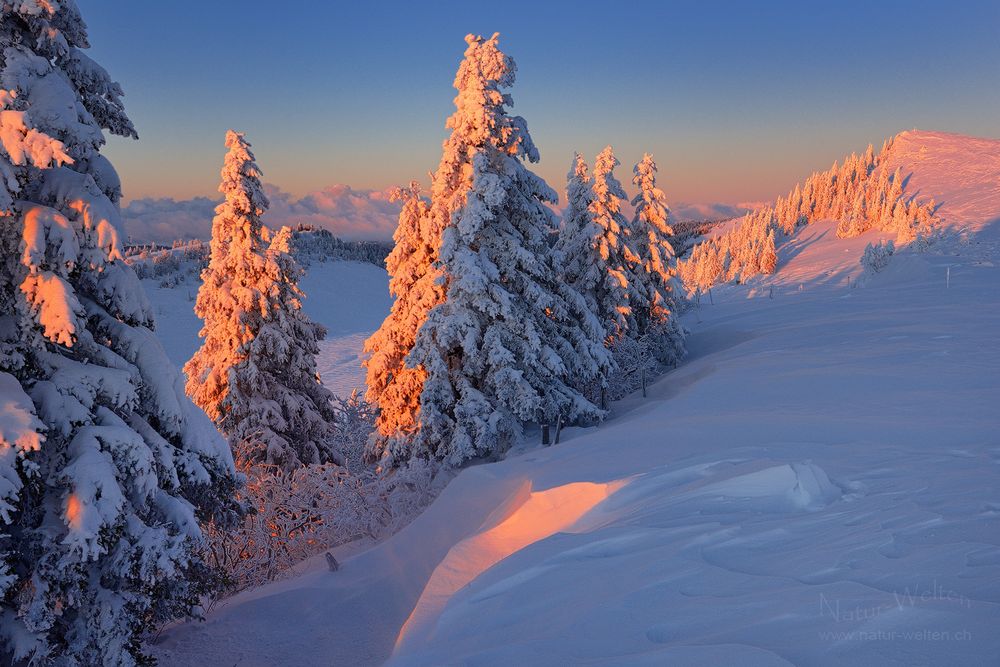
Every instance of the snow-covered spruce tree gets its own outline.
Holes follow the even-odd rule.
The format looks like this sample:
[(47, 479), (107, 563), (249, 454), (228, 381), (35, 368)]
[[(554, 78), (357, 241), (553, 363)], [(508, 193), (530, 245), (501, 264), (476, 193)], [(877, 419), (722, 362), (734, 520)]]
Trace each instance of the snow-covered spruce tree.
[(301, 292), (297, 285), (300, 269), (288, 252), (289, 229), (282, 229), (268, 248), (260, 218), (268, 205), (250, 146), (242, 134), (229, 130), (226, 136), (227, 149), (219, 190), (226, 198), (217, 208), (213, 222), (210, 257), (196, 301), (195, 312), (205, 322), (200, 333), (204, 344), (186, 364), (188, 394), (214, 421), (243, 459), (274, 464), (288, 471), (307, 463), (337, 462), (340, 458), (330, 445), (333, 416), (330, 393), (320, 384), (314, 359), (325, 330), (301, 312)]
[(201, 521), (230, 525), (240, 510), (233, 499), (238, 480), (229, 450), (204, 414), (183, 395), (183, 380), (152, 332), (153, 315), (137, 278), (121, 257), (120, 183), (111, 164), (99, 154), (105, 130), (124, 136), (137, 136), (122, 107), (120, 87), (81, 50), (88, 46), (85, 26), (73, 0), (27, 0), (0, 4), (0, 251), (0, 404), (4, 404), (0, 430), (0, 664), (131, 665), (142, 662), (141, 635), (170, 618), (191, 615), (213, 579), (200, 557)]
[(558, 279), (547, 239), (556, 222), (546, 203), (556, 201), (556, 194), (522, 162), (539, 160), (524, 119), (507, 115), (512, 97), (501, 91), (514, 83), (515, 63), (498, 49), (496, 33), (489, 39), (468, 35), (465, 56), (455, 79), (457, 109), (447, 123), (453, 134), (444, 142), (444, 153), (435, 180), (431, 214), (443, 222), (439, 261), (446, 280), (445, 301), (433, 308), (420, 328), (408, 364), (423, 367), (426, 373), (413, 454), (457, 464), (474, 456), (500, 454), (518, 437), (523, 421), (551, 421), (559, 415), (570, 420), (598, 419), (602, 413), (573, 387), (573, 380), (596, 376), (611, 362), (602, 343), (605, 333), (579, 293)]
[(664, 193), (656, 185), (657, 167), (651, 155), (646, 152), (633, 169), (633, 182), (639, 191), (632, 201), (635, 211), (631, 229), (641, 268), (637, 273), (641, 288), (645, 289), (648, 305), (637, 314), (641, 335), (647, 338), (646, 343), (659, 362), (672, 366), (677, 364), (684, 355), (684, 331), (676, 319), (678, 287), (675, 279), (674, 252), (670, 239), (674, 233), (668, 222), (668, 210)]
[(630, 226), (620, 208), (626, 194), (612, 171), (620, 164), (614, 155), (612, 147), (608, 146), (596, 158), (592, 183), (593, 197), (589, 205), (591, 235), (588, 255), (579, 259), (581, 270), (568, 277), (576, 288), (591, 299), (593, 310), (613, 340), (630, 332), (639, 335), (641, 328), (636, 316), (651, 307), (648, 292), (643, 286), (642, 263), (630, 237)]
[(868, 243), (865, 248), (860, 263), (866, 273), (870, 274), (879, 273), (887, 267), (895, 250), (895, 246), (892, 240), (886, 241), (879, 241), (875, 243)]
[(564, 279), (575, 285), (579, 283), (589, 267), (594, 251), (592, 247), (594, 239), (598, 237), (599, 232), (594, 223), (590, 207), (594, 199), (593, 182), (588, 173), (587, 163), (579, 153), (575, 153), (568, 173), (566, 187), (567, 201), (555, 246), (557, 264)]
[(270, 309), (248, 350), (246, 367), (239, 367), (235, 388), (245, 399), (250, 398), (250, 409), (232, 432), (235, 440), (251, 447), (242, 454), (289, 468), (301, 463), (342, 462), (333, 440), (335, 415), (332, 403), (333, 395), (320, 381), (316, 360), (320, 342), (326, 335), (326, 328), (311, 320), (302, 309), (303, 294), (298, 285), (303, 271), (291, 254), (291, 229), (285, 225), (274, 234), (266, 253), (268, 271), (272, 280)]
[(389, 289), (395, 300), (390, 312), (378, 330), (365, 342), (366, 398), (379, 409), (374, 433), (366, 457), (376, 461), (386, 455), (391, 459), (403, 453), (417, 428), (420, 396), (426, 374), (421, 366), (408, 367), (405, 360), (413, 347), (419, 327), (423, 324), (430, 309), (442, 301), (444, 293), (440, 272), (436, 266), (440, 236), (426, 201), (421, 197), (419, 184), (412, 181), (408, 189), (396, 189), (391, 195), (393, 200), (402, 200), (403, 204), (394, 236), (395, 247), (386, 259), (386, 268), (390, 276)]
[(759, 269), (762, 274), (772, 275), (777, 267), (777, 259), (774, 228), (770, 228), (760, 251), (760, 260)]

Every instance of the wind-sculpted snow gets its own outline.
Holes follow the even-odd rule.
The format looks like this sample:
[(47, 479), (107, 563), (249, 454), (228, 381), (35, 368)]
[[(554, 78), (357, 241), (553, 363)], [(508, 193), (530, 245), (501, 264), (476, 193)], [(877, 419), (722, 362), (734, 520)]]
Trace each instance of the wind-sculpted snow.
[[(511, 555), (452, 596), (423, 641), (400, 644), (391, 664), (552, 664), (599, 658), (602, 664), (981, 664), (1000, 649), (993, 628), (1000, 619), (1000, 547), (993, 529), (1000, 511), (1000, 450), (995, 443), (998, 354), (985, 343), (1000, 332), (996, 269), (968, 263), (953, 269), (951, 289), (945, 287), (945, 263), (960, 263), (956, 256), (911, 256), (928, 266), (925, 272), (877, 273), (863, 290), (819, 281), (808, 289), (747, 299), (747, 287), (719, 291), (715, 308), (703, 306), (691, 338), (692, 361), (651, 387), (649, 401), (627, 400), (610, 423), (593, 433), (572, 432), (566, 444), (493, 466), (497, 480), (525, 475), (542, 485), (637, 477), (600, 505), (587, 530), (556, 533)], [(719, 346), (720, 331), (734, 328), (756, 334)]]
[(989, 225), (995, 225), (1000, 217), (1000, 140), (970, 137), (940, 132), (913, 130), (900, 133), (896, 138), (887, 163), (889, 169), (900, 168), (909, 179), (906, 186), (907, 191), (925, 199), (932, 199), (940, 205), (937, 215), (946, 227), (956, 229), (980, 230)]
[(624, 485), (625, 480), (602, 484), (579, 482), (533, 492), (530, 482), (524, 482), (504, 504), (486, 520), (482, 530), (456, 544), (434, 571), (414, 609), (401, 631), (396, 643), (397, 650), (404, 650), (409, 643), (419, 645), (433, 627), (451, 597), (497, 563), (519, 551), (558, 532), (569, 531), (596, 506)]
[(742, 506), (761, 511), (783, 512), (810, 511), (818, 510), (840, 497), (841, 491), (829, 478), (823, 470), (814, 464), (792, 462), (741, 474), (722, 481), (715, 482), (690, 492), (686, 498), (711, 498), (714, 503), (738, 503)]
[(293, 654), (301, 665), (362, 664), (567, 664), (589, 660), (611, 665), (984, 664), (1000, 652), (1000, 539), (1000, 448), (996, 442), (1000, 327), (1000, 250), (994, 237), (943, 238), (920, 253), (910, 247), (896, 252), (886, 268), (859, 281), (862, 250), (878, 233), (838, 240), (833, 220), (802, 227), (783, 250), (777, 273), (752, 284), (720, 287), (683, 321), (692, 331), (687, 362), (650, 386), (647, 400), (634, 395), (614, 404), (610, 420), (596, 429), (565, 429), (559, 446), (523, 449), (515, 458), (463, 470), (424, 514), (394, 537), (367, 552), (342, 558), (340, 572), (316, 571), (227, 602), (203, 625), (170, 629), (158, 651), (164, 665), (184, 665), (196, 660), (269, 666)]

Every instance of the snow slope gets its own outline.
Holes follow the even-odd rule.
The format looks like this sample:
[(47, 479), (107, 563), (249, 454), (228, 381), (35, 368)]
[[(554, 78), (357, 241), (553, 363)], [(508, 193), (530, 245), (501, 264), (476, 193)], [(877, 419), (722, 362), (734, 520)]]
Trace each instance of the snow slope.
[[(318, 368), (324, 384), (337, 395), (348, 396), (354, 388), (364, 387), (364, 373), (359, 360), (364, 341), (381, 323), (392, 304), (388, 293), (388, 277), (384, 269), (368, 263), (349, 261), (314, 262), (307, 271), (300, 284), (306, 296), (304, 308), (309, 316), (328, 328), (326, 340), (321, 341)], [(180, 367), (192, 356), (200, 344), (198, 333), (202, 324), (193, 311), (198, 286), (184, 283), (176, 287), (159, 287), (157, 280), (143, 280), (144, 286), (156, 313), (157, 333), (170, 359)]]
[(946, 225), (977, 231), (1000, 222), (1000, 141), (938, 132), (914, 130), (900, 133), (895, 139), (888, 165), (891, 171), (901, 165), (904, 175), (910, 176), (905, 191), (922, 199), (933, 198), (940, 207), (937, 213)]
[[(929, 158), (914, 166), (912, 183), (940, 192), (955, 224), (977, 231), (971, 238), (949, 237), (921, 255), (902, 251), (880, 275), (860, 277), (857, 263), (864, 245), (878, 235), (838, 240), (831, 225), (810, 225), (781, 251), (778, 274), (750, 285), (720, 288), (688, 317), (690, 358), (651, 386), (647, 400), (631, 397), (615, 405), (612, 418), (600, 427), (565, 431), (562, 444), (463, 470), (423, 515), (385, 543), (345, 559), (336, 574), (320, 569), (223, 601), (205, 623), (181, 625), (163, 633), (155, 649), (163, 664), (314, 665), (568, 664), (635, 665), (992, 665), (1000, 654), (1000, 387), (1000, 279), (997, 225), (1000, 203), (991, 208), (999, 171), (988, 160), (1000, 142), (964, 170), (944, 170)], [(967, 138), (942, 136), (935, 152), (955, 155)]]

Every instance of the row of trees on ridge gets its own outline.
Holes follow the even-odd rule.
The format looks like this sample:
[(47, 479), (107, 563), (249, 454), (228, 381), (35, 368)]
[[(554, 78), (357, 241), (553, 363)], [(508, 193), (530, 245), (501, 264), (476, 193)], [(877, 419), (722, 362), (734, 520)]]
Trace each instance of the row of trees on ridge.
[(760, 208), (748, 214), (727, 232), (710, 237), (695, 246), (688, 259), (678, 262), (678, 272), (689, 291), (706, 290), (716, 283), (736, 280), (743, 282), (758, 275), (774, 273), (777, 263), (776, 245), (804, 225), (823, 220), (838, 220), (837, 235), (841, 238), (855, 237), (873, 229), (896, 234), (896, 245), (907, 243), (929, 234), (934, 221), (935, 203), (920, 201), (904, 193), (906, 179), (899, 167), (890, 173), (888, 163), (892, 148), (892, 139), (886, 141), (878, 155), (870, 144), (863, 155), (850, 154), (839, 167), (836, 161), (829, 170), (814, 173), (784, 197), (779, 197), (773, 206)]

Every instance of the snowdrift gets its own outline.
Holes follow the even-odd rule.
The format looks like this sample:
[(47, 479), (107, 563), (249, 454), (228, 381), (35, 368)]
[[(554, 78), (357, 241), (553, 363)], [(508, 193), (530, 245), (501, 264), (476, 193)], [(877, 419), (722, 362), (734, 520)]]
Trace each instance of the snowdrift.
[(646, 401), (633, 396), (615, 405), (611, 419), (596, 429), (566, 429), (560, 446), (528, 449), (500, 463), (470, 467), (460, 473), (426, 512), (393, 538), (364, 552), (344, 557), (340, 572), (312, 571), (220, 603), (205, 622), (166, 630), (155, 649), (163, 664), (315, 665), (564, 664), (587, 662), (605, 665), (842, 665), (989, 664), (1000, 652), (1000, 444), (997, 439), (1000, 365), (1000, 249), (993, 234), (1000, 216), (1000, 142), (913, 131), (897, 139), (898, 159), (912, 169), (911, 187), (937, 199), (954, 233), (923, 252), (900, 250), (884, 271), (859, 282), (863, 247), (879, 234), (837, 240), (834, 222), (803, 227), (780, 253), (777, 273), (749, 284), (721, 287), (684, 321), (691, 330), (688, 361), (651, 386)]

